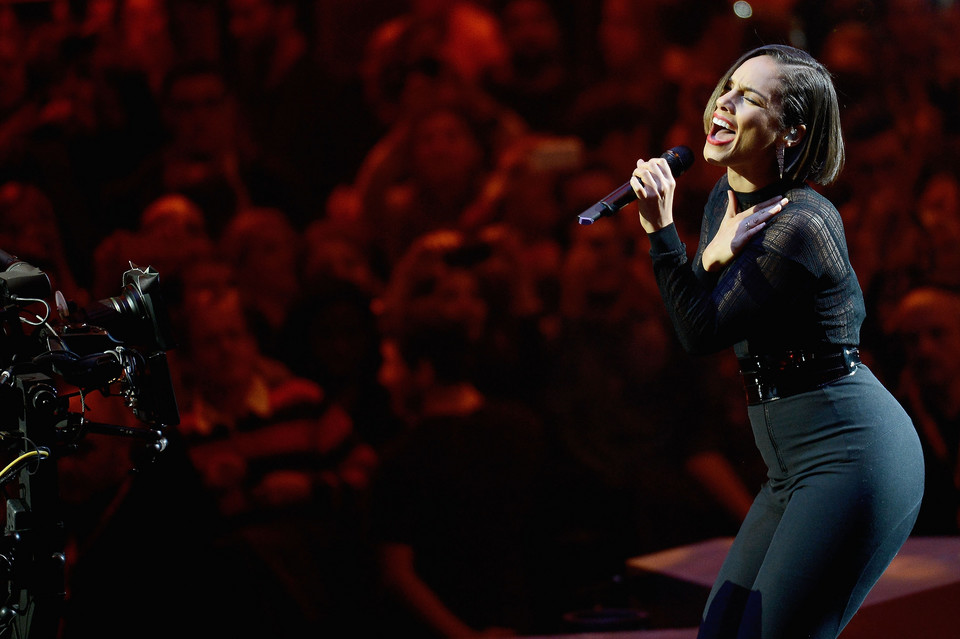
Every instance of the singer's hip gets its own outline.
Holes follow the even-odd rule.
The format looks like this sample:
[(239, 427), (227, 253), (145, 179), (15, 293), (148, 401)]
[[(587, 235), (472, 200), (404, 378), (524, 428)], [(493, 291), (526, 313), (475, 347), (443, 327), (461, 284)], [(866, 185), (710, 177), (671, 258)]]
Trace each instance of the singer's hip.
[(857, 476), (864, 484), (910, 481), (922, 476), (922, 453), (916, 431), (908, 415), (897, 401), (864, 364), (858, 364), (856, 373), (817, 389), (775, 401), (747, 407), (756, 444), (765, 463), (771, 480), (792, 485), (813, 474), (826, 473)]

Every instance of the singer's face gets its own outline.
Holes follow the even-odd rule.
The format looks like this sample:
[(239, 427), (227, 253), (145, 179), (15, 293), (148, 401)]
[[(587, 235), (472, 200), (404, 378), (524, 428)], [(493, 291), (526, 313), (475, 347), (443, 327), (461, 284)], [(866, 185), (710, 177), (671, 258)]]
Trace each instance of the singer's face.
[(777, 99), (780, 84), (778, 67), (773, 58), (764, 55), (748, 59), (734, 72), (717, 101), (711, 128), (708, 132), (704, 149), (704, 158), (711, 164), (727, 167), (732, 188), (753, 191), (776, 179), (778, 173), (775, 148), (779, 126), (779, 106)]

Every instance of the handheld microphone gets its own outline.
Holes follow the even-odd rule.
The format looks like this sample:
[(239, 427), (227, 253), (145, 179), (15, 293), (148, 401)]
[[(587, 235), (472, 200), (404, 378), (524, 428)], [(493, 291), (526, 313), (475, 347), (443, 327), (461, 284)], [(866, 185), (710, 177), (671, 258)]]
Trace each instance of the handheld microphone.
[[(601, 199), (598, 203), (583, 212), (578, 216), (579, 224), (586, 225), (591, 224), (601, 217), (614, 214), (628, 204), (636, 200), (637, 196), (629, 181)], [(694, 155), (690, 148), (683, 146), (676, 146), (663, 153), (661, 157), (666, 160), (674, 178), (678, 177), (691, 167), (694, 161)]]

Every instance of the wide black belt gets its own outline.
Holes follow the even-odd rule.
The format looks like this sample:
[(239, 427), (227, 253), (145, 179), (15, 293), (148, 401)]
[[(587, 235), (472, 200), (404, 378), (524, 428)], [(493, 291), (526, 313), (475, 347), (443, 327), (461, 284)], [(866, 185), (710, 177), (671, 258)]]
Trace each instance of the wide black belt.
[(813, 390), (853, 373), (860, 362), (859, 350), (855, 347), (845, 347), (834, 351), (791, 351), (774, 356), (768, 355), (742, 357), (738, 358), (748, 404), (757, 404)]

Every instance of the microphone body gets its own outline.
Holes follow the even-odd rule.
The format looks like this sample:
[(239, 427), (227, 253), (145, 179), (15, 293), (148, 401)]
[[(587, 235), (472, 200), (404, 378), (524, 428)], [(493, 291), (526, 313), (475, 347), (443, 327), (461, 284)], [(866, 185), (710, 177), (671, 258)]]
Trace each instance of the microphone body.
[[(599, 218), (613, 214), (638, 198), (629, 181), (628, 181), (607, 195), (594, 205), (583, 212), (578, 216), (579, 224), (584, 225), (592, 224)], [(691, 167), (695, 159), (692, 150), (685, 146), (678, 146), (670, 149), (659, 156), (666, 160), (674, 178), (678, 177)]]

